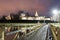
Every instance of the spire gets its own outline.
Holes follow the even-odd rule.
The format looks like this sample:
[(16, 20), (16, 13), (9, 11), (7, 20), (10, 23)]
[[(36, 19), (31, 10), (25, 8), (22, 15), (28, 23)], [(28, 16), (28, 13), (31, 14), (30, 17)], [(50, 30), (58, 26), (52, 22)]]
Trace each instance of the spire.
[(11, 18), (10, 13), (6, 18), (7, 20), (11, 20)]
[(38, 14), (36, 10), (35, 16), (38, 16)]

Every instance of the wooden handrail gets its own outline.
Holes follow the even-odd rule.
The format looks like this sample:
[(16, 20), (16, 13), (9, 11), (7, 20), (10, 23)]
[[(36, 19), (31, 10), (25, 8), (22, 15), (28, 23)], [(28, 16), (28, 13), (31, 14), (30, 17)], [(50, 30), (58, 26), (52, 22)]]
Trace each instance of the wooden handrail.
[(53, 33), (54, 40), (57, 40), (57, 38), (55, 33), (52, 28), (51, 26), (52, 35)]
[(15, 40), (18, 35), (18, 32), (13, 39), (14, 40)]

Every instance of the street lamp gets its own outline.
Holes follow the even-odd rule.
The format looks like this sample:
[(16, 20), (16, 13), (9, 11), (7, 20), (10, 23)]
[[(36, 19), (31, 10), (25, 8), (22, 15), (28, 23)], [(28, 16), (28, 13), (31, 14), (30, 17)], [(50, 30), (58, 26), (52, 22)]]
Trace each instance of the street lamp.
[(53, 9), (52, 11), (54, 19), (52, 20), (57, 21), (56, 17), (58, 16), (58, 10), (57, 9)]
[(53, 15), (54, 15), (58, 14), (58, 10), (57, 9), (53, 9), (55, 10), (52, 10)]
[[(53, 11), (52, 9), (53, 16), (56, 20), (57, 21), (59, 22), (60, 11), (56, 9), (54, 9)], [(58, 18), (58, 19), (57, 20), (57, 18)]]

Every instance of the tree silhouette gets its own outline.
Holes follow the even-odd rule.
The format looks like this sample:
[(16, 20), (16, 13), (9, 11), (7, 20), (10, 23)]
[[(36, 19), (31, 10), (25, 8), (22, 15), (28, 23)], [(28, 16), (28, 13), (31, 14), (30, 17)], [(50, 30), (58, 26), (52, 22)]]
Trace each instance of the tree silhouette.
[(30, 16), (28, 12), (27, 11), (26, 15), (28, 18)]
[(23, 12), (24, 14), (24, 11), (20, 11), (20, 9), (17, 14), (18, 14), (19, 20), (21, 20), (21, 17), (20, 17)]
[(23, 11), (18, 11), (18, 15), (22, 15), (20, 14), (25, 12)]
[(19, 20), (19, 15), (17, 14), (11, 14), (11, 19), (14, 20)]
[(6, 17), (5, 19), (6, 16), (2, 16), (1, 20), (6, 20)]
[(14, 17), (14, 20), (19, 20), (19, 16), (20, 15), (16, 14), (12, 17)]

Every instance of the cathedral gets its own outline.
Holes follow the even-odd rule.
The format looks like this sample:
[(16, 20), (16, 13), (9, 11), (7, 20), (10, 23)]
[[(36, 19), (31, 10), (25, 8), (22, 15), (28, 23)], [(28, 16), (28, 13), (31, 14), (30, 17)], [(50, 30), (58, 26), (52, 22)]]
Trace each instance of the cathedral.
[(34, 15), (35, 16), (27, 16), (27, 14), (26, 13), (22, 13), (19, 15), (15, 14), (9, 15), (5, 17), (7, 21), (8, 20), (50, 20), (50, 18), (46, 18), (45, 16), (39, 16), (38, 12), (36, 11)]
[[(34, 16), (32, 18), (31, 16), (27, 17), (26, 16), (25, 14), (21, 14), (21, 19), (24, 20), (44, 20), (45, 18), (45, 16), (39, 16), (37, 11), (36, 11)], [(24, 16), (23, 17), (23, 15), (24, 15)]]

